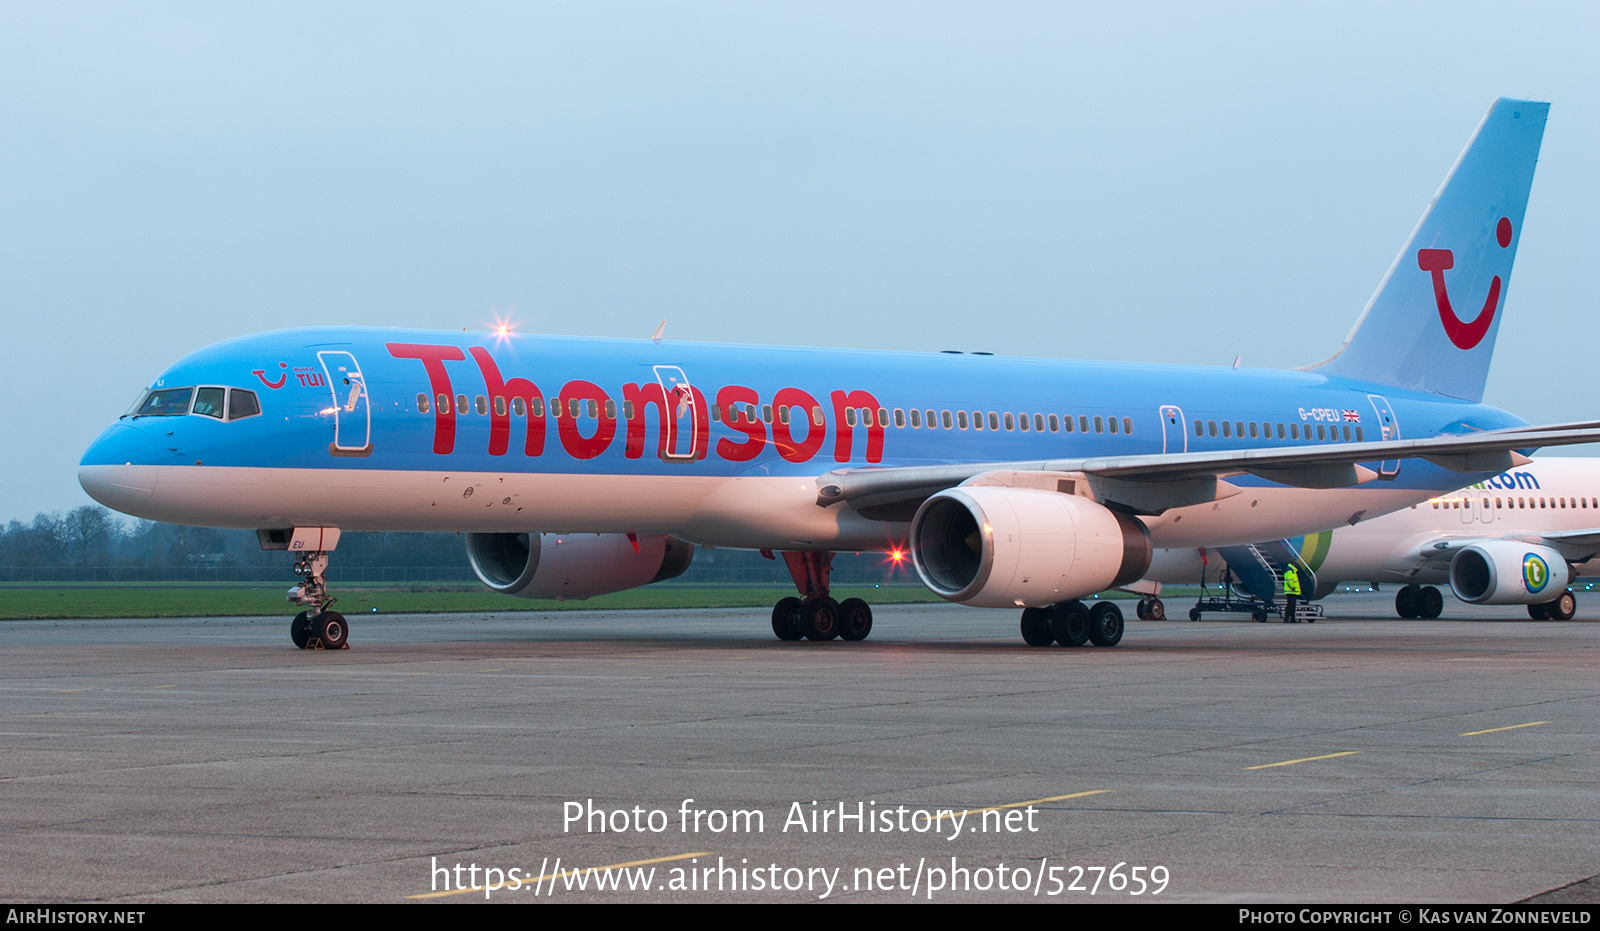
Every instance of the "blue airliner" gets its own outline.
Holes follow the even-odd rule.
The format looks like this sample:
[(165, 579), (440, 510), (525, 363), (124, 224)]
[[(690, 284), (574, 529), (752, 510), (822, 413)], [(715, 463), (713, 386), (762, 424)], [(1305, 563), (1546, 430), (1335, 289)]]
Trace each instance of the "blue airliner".
[(1535, 428), (1481, 400), (1549, 105), (1505, 99), (1495, 102), (1339, 352), (1324, 363), (1297, 372), (1082, 362), (953, 353), (903, 353), (335, 327), (297, 329), (234, 339), (190, 354), (165, 371), (83, 456), (79, 480), (95, 499), (131, 515), (171, 522), (257, 529), (264, 547), (298, 552), (296, 600), (306, 607), (290, 626), (296, 644), (339, 648), (349, 632), (326, 590), (324, 572), (341, 530), (464, 530), (471, 565), (492, 590), (529, 598), (582, 598), (674, 577), (689, 564), (695, 544), (781, 553), (800, 593), (774, 606), (772, 628), (783, 639), (863, 639), (871, 629), (870, 605), (828, 596), (832, 551), (876, 550), (911, 559), (921, 580), (940, 596), (969, 605), (1020, 607), (1027, 642), (1112, 645), (1122, 637), (1122, 614), (1108, 601), (1087, 609), (1079, 598), (1142, 578), (1154, 547), (1213, 546), (1295, 536), (1398, 509), (1512, 467), (1535, 447), (1600, 440), (1600, 423)]

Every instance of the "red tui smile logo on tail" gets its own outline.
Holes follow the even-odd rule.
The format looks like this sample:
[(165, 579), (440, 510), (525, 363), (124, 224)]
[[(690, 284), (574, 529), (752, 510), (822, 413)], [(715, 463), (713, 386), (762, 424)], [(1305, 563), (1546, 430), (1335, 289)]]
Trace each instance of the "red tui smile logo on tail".
[[(1443, 272), (1453, 267), (1453, 251), (1446, 249), (1419, 249), (1417, 256), (1419, 268), (1431, 273), (1436, 303), (1443, 328), (1451, 341), (1458, 349), (1469, 350), (1477, 346), (1487, 334), (1493, 320), (1502, 288), (1502, 280), (1498, 275), (1493, 277), (1483, 308), (1471, 322), (1463, 322), (1452, 309)], [(1496, 237), (1501, 248), (1509, 247), (1512, 237), (1512, 225), (1508, 218), (1502, 217), (1497, 224)]]

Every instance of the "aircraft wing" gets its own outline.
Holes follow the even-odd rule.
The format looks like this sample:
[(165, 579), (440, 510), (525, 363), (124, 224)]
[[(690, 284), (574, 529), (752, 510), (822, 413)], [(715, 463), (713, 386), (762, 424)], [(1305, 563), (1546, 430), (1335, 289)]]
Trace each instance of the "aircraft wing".
[(1245, 472), (1285, 485), (1307, 488), (1349, 487), (1376, 479), (1379, 474), (1359, 464), (1417, 457), (1457, 472), (1499, 472), (1527, 462), (1526, 455), (1537, 448), (1600, 442), (1600, 422), (1588, 421), (1412, 439), (1164, 454), (834, 470), (819, 478), (817, 504), (823, 507), (844, 503), (872, 519), (905, 520), (927, 496), (988, 473), (1070, 473), (1087, 479), (1099, 500), (1120, 503), (1140, 513), (1159, 513), (1168, 508), (1203, 503), (1239, 492), (1222, 479)]
[(1440, 569), (1448, 567), (1457, 552), (1472, 545), (1511, 540), (1529, 544), (1547, 546), (1559, 552), (1570, 562), (1583, 563), (1600, 553), (1600, 527), (1543, 533), (1513, 533), (1501, 535), (1458, 535), (1444, 534), (1428, 537), (1416, 542), (1413, 547), (1407, 550), (1401, 561), (1419, 566), (1427, 564)]

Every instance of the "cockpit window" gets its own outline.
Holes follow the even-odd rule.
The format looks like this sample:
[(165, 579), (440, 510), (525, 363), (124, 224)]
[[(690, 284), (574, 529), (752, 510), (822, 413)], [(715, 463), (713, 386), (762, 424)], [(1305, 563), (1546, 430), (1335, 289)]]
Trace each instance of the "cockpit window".
[(253, 391), (235, 388), (229, 394), (229, 420), (237, 420), (247, 417), (259, 415), (261, 412), (257, 396)]
[(194, 414), (222, 419), (224, 415), (225, 388), (216, 387), (202, 387), (197, 390), (193, 410)]
[(187, 414), (191, 397), (194, 391), (193, 387), (151, 390), (133, 416), (173, 416)]

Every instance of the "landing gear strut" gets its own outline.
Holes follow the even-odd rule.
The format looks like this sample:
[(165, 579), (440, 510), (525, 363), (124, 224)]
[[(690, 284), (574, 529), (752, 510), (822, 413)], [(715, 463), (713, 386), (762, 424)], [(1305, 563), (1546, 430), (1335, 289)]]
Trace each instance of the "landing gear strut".
[(1443, 606), (1443, 596), (1435, 586), (1420, 586), (1411, 584), (1398, 589), (1395, 599), (1395, 610), (1399, 617), (1409, 619), (1436, 619), (1441, 615)]
[(872, 630), (872, 611), (867, 602), (858, 598), (850, 598), (841, 603), (830, 597), (829, 592), (833, 552), (782, 552), (782, 557), (801, 596), (781, 599), (773, 608), (772, 627), (775, 635), (784, 640), (797, 640), (803, 637), (815, 641), (825, 641), (840, 637), (849, 641), (864, 640)]
[(329, 558), (325, 551), (303, 552), (297, 558), (293, 571), (302, 581), (288, 591), (287, 599), (309, 609), (298, 613), (291, 623), (291, 639), (300, 649), (326, 649), (333, 650), (347, 648), (348, 624), (342, 615), (328, 609), (337, 600), (327, 593), (326, 574)]
[(1531, 604), (1527, 606), (1528, 613), (1533, 620), (1570, 620), (1576, 613), (1576, 600), (1574, 594), (1569, 590), (1564, 592), (1553, 601), (1537, 604)]
[(1066, 647), (1078, 647), (1088, 642), (1098, 646), (1114, 646), (1121, 640), (1124, 629), (1124, 620), (1120, 608), (1112, 601), (1098, 601), (1090, 608), (1075, 600), (1055, 604), (1044, 608), (1028, 608), (1023, 611), (1021, 619), (1021, 631), (1024, 641), (1031, 646), (1048, 646), (1053, 643)]

